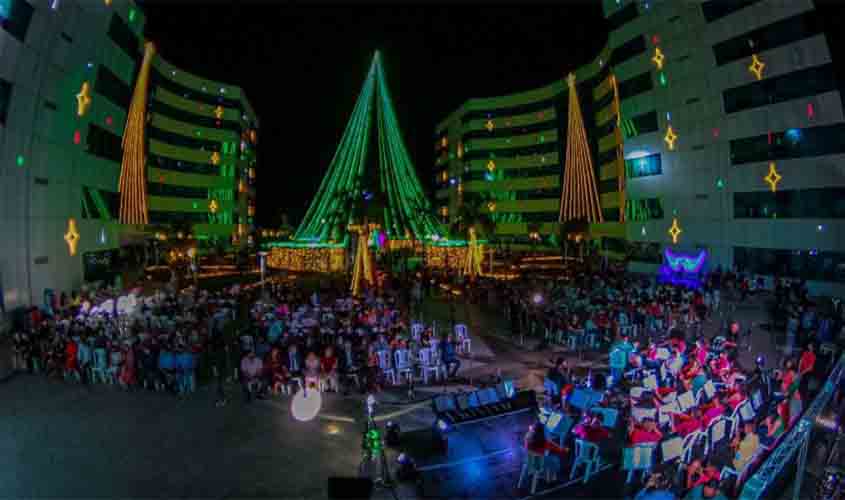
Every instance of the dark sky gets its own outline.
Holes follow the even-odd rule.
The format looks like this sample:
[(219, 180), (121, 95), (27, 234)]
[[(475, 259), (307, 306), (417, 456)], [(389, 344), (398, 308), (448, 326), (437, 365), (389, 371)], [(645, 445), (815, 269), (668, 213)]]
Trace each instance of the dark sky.
[(163, 58), (191, 72), (244, 88), (260, 119), (257, 215), (259, 225), (278, 224), (280, 211), (288, 213), (294, 226), (301, 219), (327, 168), (351, 112), (375, 49), (381, 50), (388, 82), (406, 143), (424, 184), (429, 188), (434, 158), (433, 127), (468, 98), (493, 96), (522, 91), (546, 85), (594, 57), (607, 40), (599, 1), (569, 1), (513, 6), (452, 2), (447, 6), (378, 6), (348, 2), (337, 6), (312, 2), (306, 6), (285, 2), (192, 2), (172, 0), (148, 0), (141, 2), (147, 15), (146, 37), (155, 41)]

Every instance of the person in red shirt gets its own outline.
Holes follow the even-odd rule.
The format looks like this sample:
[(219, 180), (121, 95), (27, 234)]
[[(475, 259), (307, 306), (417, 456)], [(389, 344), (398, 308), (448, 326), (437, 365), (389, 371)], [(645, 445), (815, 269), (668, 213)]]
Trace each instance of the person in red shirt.
[(324, 354), (320, 360), (321, 375), (325, 384), (326, 384), (334, 390), (338, 390), (338, 373), (337, 369), (338, 363), (337, 358), (334, 353), (333, 347), (329, 346), (325, 349)]
[(72, 378), (78, 375), (77, 358), (78, 347), (76, 343), (72, 338), (68, 338), (65, 347), (65, 378)]
[(553, 481), (557, 479), (557, 475), (561, 468), (562, 458), (568, 450), (560, 447), (552, 441), (546, 439), (545, 429), (542, 423), (538, 421), (529, 427), (524, 439), (524, 443), (529, 459), (539, 459), (539, 457), (545, 457), (545, 469), (549, 475), (548, 479)]
[(662, 439), (663, 435), (657, 427), (653, 419), (647, 418), (640, 424), (636, 424), (632, 418), (629, 428), (629, 440), (632, 446), (635, 446), (639, 444), (656, 444)]
[(701, 416), (701, 412), (698, 408), (694, 408), (691, 415), (683, 413), (673, 413), (672, 424), (673, 431), (683, 438), (694, 432), (699, 431), (702, 427)]
[(573, 434), (586, 441), (597, 444), (610, 437), (610, 433), (602, 424), (601, 418), (597, 415), (589, 412), (584, 418), (573, 430)]
[(712, 480), (719, 480), (720, 472), (717, 468), (707, 462), (703, 462), (699, 459), (694, 459), (687, 469), (686, 478), (686, 483), (687, 489), (692, 489), (700, 485), (705, 484)]
[(811, 342), (807, 347), (807, 348), (802, 354), (799, 363), (799, 375), (803, 376), (811, 373), (814, 369), (815, 364), (816, 360), (816, 356), (814, 352), (814, 346)]

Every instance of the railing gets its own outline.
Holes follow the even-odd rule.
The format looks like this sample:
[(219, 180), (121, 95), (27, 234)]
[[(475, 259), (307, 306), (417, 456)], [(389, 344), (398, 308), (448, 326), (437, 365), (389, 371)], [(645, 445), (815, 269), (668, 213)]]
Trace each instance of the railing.
[(755, 473), (745, 483), (741, 492), (740, 500), (758, 500), (763, 497), (767, 490), (783, 471), (786, 465), (794, 459), (796, 453), (799, 453), (793, 498), (798, 500), (805, 467), (807, 451), (811, 431), (817, 418), (830, 401), (837, 387), (845, 374), (845, 354), (843, 354), (835, 365), (821, 391), (806, 410), (801, 418), (788, 432)]

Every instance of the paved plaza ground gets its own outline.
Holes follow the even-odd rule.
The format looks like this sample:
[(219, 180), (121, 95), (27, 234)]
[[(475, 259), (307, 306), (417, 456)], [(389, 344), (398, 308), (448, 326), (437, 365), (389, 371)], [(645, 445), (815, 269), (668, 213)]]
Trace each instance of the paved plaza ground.
[[(200, 388), (194, 396), (181, 401), (167, 395), (144, 392), (127, 393), (113, 387), (73, 385), (21, 374), (0, 384), (0, 497), (134, 497), (224, 498), (237, 497), (326, 498), (328, 476), (355, 476), (361, 459), (362, 397), (326, 394), (321, 418), (305, 423), (291, 419), (288, 397), (245, 404), (234, 386), (230, 405), (215, 409), (212, 390)], [(413, 455), (425, 470), (422, 492), (429, 496), (476, 498), (518, 498), (526, 493), (515, 490), (520, 462), (517, 452), (525, 423), (490, 424), (467, 430), (465, 446), (456, 446), (449, 456), (439, 456), (430, 451), (433, 416), (428, 403), (408, 404), (402, 389), (380, 395), (379, 420), (399, 422), (404, 433), (401, 450)], [(474, 381), (498, 374), (515, 379), (524, 389), (540, 386), (549, 359), (560, 354), (558, 347), (537, 351), (536, 339), (521, 345), (510, 337), (507, 323), (494, 309), (460, 305), (455, 320), (469, 324), (474, 340), (473, 359), (464, 359), (461, 375)], [(776, 353), (770, 333), (756, 331), (752, 351), (744, 351), (742, 362), (747, 365), (759, 352)], [(740, 305), (736, 313), (742, 323), (766, 320), (761, 304)], [(426, 319), (448, 324), (448, 306), (433, 300), (423, 308)], [(440, 386), (419, 389), (418, 402), (444, 389)], [(550, 493), (554, 495), (579, 496), (586, 492), (572, 487)], [(592, 355), (580, 362), (600, 366), (607, 356)], [(414, 489), (402, 488), (400, 498), (410, 498), (418, 493)], [(707, 326), (711, 336), (719, 324), (718, 316)], [(612, 485), (617, 477), (616, 471), (608, 471)]]

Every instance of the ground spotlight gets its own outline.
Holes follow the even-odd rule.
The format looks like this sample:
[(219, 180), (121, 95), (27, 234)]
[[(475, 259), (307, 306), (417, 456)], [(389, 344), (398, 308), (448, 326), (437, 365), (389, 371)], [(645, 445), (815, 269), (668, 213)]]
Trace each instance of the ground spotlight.
[(320, 411), (322, 402), (320, 392), (313, 389), (307, 391), (301, 388), (293, 398), (291, 404), (291, 413), (296, 420), (303, 421), (309, 421), (314, 419)]

